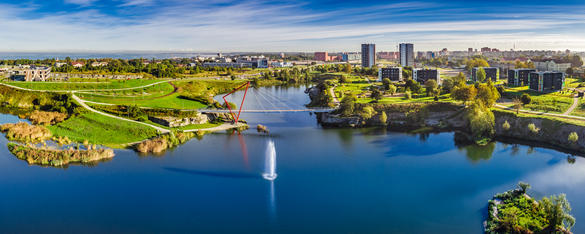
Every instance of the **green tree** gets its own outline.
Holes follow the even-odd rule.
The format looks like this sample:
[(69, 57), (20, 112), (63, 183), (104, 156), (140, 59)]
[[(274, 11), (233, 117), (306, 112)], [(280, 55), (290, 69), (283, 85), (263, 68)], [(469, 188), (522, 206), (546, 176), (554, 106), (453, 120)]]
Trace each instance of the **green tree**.
[(518, 185), (518, 187), (523, 194), (526, 193), (527, 190), (531, 187), (530, 184), (523, 182), (519, 182)]
[(529, 94), (525, 93), (523, 93), (520, 98), (521, 102), (525, 105), (527, 105), (531, 103), (531, 96)]
[(428, 97), (437, 95), (438, 91), (438, 85), (436, 81), (431, 79), (432, 80), (427, 80), (425, 83), (425, 87), (427, 95)]
[(389, 85), (387, 89), (388, 92), (392, 95), (394, 95), (396, 93), (397, 87), (393, 85)]
[(481, 68), (478, 68), (476, 72), (476, 76), (477, 80), (475, 81), (481, 82), (485, 82), (486, 78), (486, 76), (487, 76), (485, 71), (483, 67), (479, 67)]
[(352, 68), (351, 64), (347, 63), (344, 65), (344, 72), (346, 73), (350, 73), (352, 72)]
[(490, 107), (494, 105), (496, 101), (500, 98), (500, 94), (493, 84), (491, 80), (487, 80), (489, 81), (486, 83), (482, 83), (477, 85), (477, 96), (476, 98), (483, 103), (486, 107)]
[(382, 81), (382, 83), (385, 89), (388, 90), (388, 89), (391, 84), (391, 83), (390, 79), (386, 78), (385, 77)]
[(495, 118), (491, 110), (485, 106), (481, 101), (476, 101), (468, 108), (466, 117), (469, 121), (471, 132), (474, 140), (479, 143), (488, 143), (484, 141), (492, 138), (495, 133), (494, 127), (495, 125)]
[(453, 88), (451, 93), (451, 97), (456, 100), (461, 101), (465, 104), (466, 104), (470, 101), (474, 100), (477, 94), (477, 89), (472, 85), (468, 85), (462, 84), (464, 85), (459, 85)]
[(381, 92), (379, 91), (381, 90), (375, 89), (373, 91), (372, 89), (371, 98), (372, 98), (376, 100), (377, 101), (383, 98), (383, 96)]
[(545, 197), (540, 201), (540, 203), (544, 210), (546, 214), (547, 220), (549, 221), (549, 225), (547, 229), (551, 232), (556, 232), (557, 229), (563, 229), (568, 231), (572, 228), (575, 223), (575, 219), (571, 214), (570, 216), (571, 207), (567, 199), (565, 194), (561, 194), (557, 196), (554, 195), (549, 198)]
[(380, 122), (382, 125), (386, 125), (387, 123), (387, 115), (385, 111), (382, 111), (381, 114), (380, 118)]

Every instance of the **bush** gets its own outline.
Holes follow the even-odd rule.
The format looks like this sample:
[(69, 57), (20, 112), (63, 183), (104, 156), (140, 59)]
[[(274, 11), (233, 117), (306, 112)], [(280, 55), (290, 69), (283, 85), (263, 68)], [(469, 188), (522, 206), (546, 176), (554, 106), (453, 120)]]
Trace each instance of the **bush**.
[(537, 128), (534, 123), (530, 123), (529, 125), (528, 123), (528, 128), (532, 133), (537, 134), (540, 130), (540, 128)]
[(508, 130), (509, 130), (511, 126), (510, 125), (507, 120), (502, 124), (502, 128), (507, 131)]
[(568, 137), (568, 139), (571, 143), (575, 143), (577, 142), (579, 138), (577, 133), (575, 132), (571, 132)]
[(390, 84), (387, 88), (387, 91), (392, 95), (394, 95), (396, 93), (397, 89), (397, 87), (393, 85)]
[(520, 99), (523, 104), (526, 105), (530, 104), (532, 100), (530, 95), (526, 93), (522, 94), (522, 95)]
[(410, 91), (406, 91), (405, 94), (405, 99), (411, 99), (412, 97), (412, 93)]

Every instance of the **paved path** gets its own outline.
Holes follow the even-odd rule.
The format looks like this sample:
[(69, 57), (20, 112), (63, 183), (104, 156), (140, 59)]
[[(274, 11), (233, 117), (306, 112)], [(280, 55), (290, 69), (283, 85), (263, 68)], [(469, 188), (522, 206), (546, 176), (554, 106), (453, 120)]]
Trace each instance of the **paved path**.
[(337, 106), (340, 102), (336, 96), (334, 90), (335, 87), (331, 87), (329, 90), (331, 97), (332, 95), (333, 101)]
[[(571, 115), (561, 114), (549, 113), (545, 112), (541, 112), (526, 110), (520, 110), (519, 112), (532, 114), (541, 115), (551, 116), (565, 118), (570, 119), (581, 120), (585, 120), (585, 117)], [(503, 106), (499, 104), (495, 104), (495, 107), (502, 109), (516, 111), (514, 108), (510, 107)]]
[(564, 115), (570, 115), (578, 105), (579, 101), (578, 95), (576, 93), (573, 98), (573, 104), (571, 106), (567, 111), (562, 114)]
[(90, 107), (82, 100), (74, 94), (72, 94), (72, 98), (78, 102), (81, 106), (90, 111), (98, 114), (124, 121), (137, 123), (140, 124), (153, 128), (161, 132), (162, 133), (168, 133), (171, 131), (151, 124), (141, 122), (128, 119), (113, 115), (98, 111)]
[(247, 126), (247, 124), (241, 123), (236, 124), (226, 123), (222, 124), (222, 125), (210, 128), (198, 129), (184, 130), (184, 132), (195, 132), (199, 131), (212, 132), (223, 131), (237, 128)]

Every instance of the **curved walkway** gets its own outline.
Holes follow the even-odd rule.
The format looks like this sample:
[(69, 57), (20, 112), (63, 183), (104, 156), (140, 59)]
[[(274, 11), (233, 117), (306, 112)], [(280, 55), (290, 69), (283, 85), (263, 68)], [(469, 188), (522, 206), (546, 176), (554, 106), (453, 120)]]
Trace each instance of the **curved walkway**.
[(567, 109), (567, 111), (562, 114), (564, 115), (570, 115), (578, 105), (579, 101), (578, 95), (576, 93), (573, 98), (573, 103), (569, 109)]
[(82, 100), (73, 93), (72, 98), (76, 101), (83, 107), (88, 110), (95, 113), (109, 117), (120, 120), (136, 123), (151, 127), (161, 132), (162, 133), (168, 133), (171, 131), (151, 124), (141, 122), (128, 119), (113, 115), (98, 111), (90, 107)]

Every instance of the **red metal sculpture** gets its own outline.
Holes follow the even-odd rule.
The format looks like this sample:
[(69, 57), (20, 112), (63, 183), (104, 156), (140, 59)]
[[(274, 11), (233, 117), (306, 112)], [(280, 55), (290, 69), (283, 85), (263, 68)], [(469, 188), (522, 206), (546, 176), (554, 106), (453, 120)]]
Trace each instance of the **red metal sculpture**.
[[(224, 99), (225, 104), (228, 108), (230, 113), (235, 120), (235, 122), (233, 123), (237, 124), (238, 123), (241, 112), (246, 96), (248, 88), (249, 88), (250, 82), (246, 82), (248, 83), (243, 84), (229, 93), (223, 96), (223, 101)], [(233, 113), (228, 101), (225, 98), (228, 96), (241, 89), (243, 88), (245, 87), (244, 97), (243, 97), (237, 116)]]

